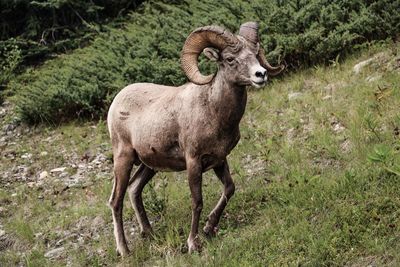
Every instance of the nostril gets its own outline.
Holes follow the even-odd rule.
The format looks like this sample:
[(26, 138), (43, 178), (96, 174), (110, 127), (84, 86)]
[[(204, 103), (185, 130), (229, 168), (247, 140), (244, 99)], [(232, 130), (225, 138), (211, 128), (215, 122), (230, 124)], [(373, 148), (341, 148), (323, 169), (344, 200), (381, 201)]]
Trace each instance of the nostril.
[(255, 76), (260, 78), (264, 78), (266, 74), (266, 71), (260, 72), (262, 71), (257, 71), (255, 74)]

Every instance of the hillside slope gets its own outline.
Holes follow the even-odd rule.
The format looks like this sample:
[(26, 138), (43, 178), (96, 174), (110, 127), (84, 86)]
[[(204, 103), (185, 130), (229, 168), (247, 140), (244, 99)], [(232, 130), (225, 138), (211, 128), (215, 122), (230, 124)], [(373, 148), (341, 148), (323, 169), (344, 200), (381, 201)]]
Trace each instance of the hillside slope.
[[(116, 255), (110, 211), (106, 204), (112, 187), (110, 146), (104, 121), (82, 124), (72, 123), (56, 128), (41, 125), (33, 128), (12, 123), (12, 109), (6, 105), (0, 107), (1, 124), (0, 155), (0, 266), (7, 266), (114, 266), (118, 263), (122, 266), (298, 266), (400, 266), (400, 195), (399, 191), (400, 169), (400, 48), (398, 44), (386, 44), (369, 50), (342, 63), (334, 62), (328, 67), (317, 67), (287, 76), (281, 80), (275, 80), (262, 90), (250, 90), (247, 110), (241, 124), (242, 139), (230, 156), (231, 170), (238, 189), (228, 206), (215, 240), (203, 240), (204, 248), (201, 254), (189, 255), (184, 250), (190, 222), (190, 199), (185, 174), (158, 174), (146, 189), (144, 198), (155, 232), (154, 239), (143, 239), (139, 237), (133, 212), (126, 199), (125, 225), (132, 254), (128, 259), (121, 259)], [(203, 223), (208, 212), (216, 202), (222, 189), (218, 181), (210, 173), (204, 176), (204, 202)]]

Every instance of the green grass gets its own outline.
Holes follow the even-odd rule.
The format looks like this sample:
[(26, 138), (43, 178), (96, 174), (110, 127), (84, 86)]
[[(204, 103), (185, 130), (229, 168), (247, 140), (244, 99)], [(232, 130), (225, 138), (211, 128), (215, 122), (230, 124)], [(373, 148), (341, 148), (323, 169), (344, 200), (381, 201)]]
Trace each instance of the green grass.
[[(247, 110), (241, 124), (242, 139), (229, 157), (232, 172), (237, 189), (222, 218), (218, 237), (211, 240), (203, 239), (203, 252), (191, 256), (183, 251), (189, 230), (190, 218), (190, 195), (184, 173), (158, 174), (145, 190), (144, 201), (155, 231), (153, 239), (141, 239), (132, 228), (137, 229), (134, 213), (126, 198), (124, 214), (127, 236), (133, 254), (124, 260), (116, 256), (110, 209), (106, 205), (112, 186), (111, 171), (93, 169), (88, 175), (91, 183), (82, 188), (70, 188), (66, 190), (50, 176), (42, 188), (30, 188), (22, 180), (0, 190), (0, 202), (8, 211), (0, 219), (6, 233), (15, 239), (15, 245), (0, 254), (1, 266), (12, 266), (20, 263), (29, 266), (101, 266), (330, 266), (400, 266), (400, 197), (399, 193), (400, 169), (400, 120), (398, 108), (400, 104), (400, 68), (392, 69), (399, 57), (399, 45), (388, 44), (374, 47), (341, 63), (304, 70), (272, 82), (262, 90), (250, 90)], [(7, 149), (14, 149), (17, 156), (15, 160), (1, 156), (0, 174), (19, 164), (28, 164), (19, 156), (31, 152), (34, 158), (31, 168), (33, 178), (42, 171), (80, 161), (80, 157), (88, 151), (100, 151), (109, 155), (110, 149), (105, 122), (94, 123), (72, 123), (55, 128), (41, 126), (23, 136)], [(203, 224), (208, 213), (218, 200), (222, 187), (212, 173), (204, 176), (204, 195), (205, 205), (201, 220)], [(68, 252), (58, 259), (51, 261), (43, 256), (60, 241), (71, 234), (75, 234), (60, 243)], [(385, 54), (357, 75), (351, 71), (356, 63), (383, 51)], [(300, 98), (289, 100), (287, 95), (292, 92), (302, 92)], [(365, 80), (371, 75), (381, 77), (372, 83)], [(38, 156), (43, 149), (50, 153), (46, 158)], [(111, 162), (107, 161), (104, 166), (111, 167)]]

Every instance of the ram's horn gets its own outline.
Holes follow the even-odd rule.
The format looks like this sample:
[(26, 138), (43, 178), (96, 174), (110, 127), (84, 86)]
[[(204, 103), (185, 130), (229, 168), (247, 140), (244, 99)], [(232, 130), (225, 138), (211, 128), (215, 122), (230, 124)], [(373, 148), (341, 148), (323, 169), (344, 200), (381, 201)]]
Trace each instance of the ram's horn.
[(198, 66), (198, 58), (203, 49), (207, 47), (211, 47), (219, 49), (221, 51), (228, 46), (236, 46), (238, 43), (238, 38), (228, 31), (218, 26), (205, 26), (207, 27), (202, 27), (195, 30), (190, 34), (186, 40), (181, 53), (181, 66), (186, 75), (191, 82), (201, 85), (209, 83), (213, 79), (214, 75), (203, 76), (200, 72)]
[(270, 76), (275, 76), (279, 74), (285, 69), (285, 65), (282, 64), (278, 66), (274, 67), (270, 65), (266, 59), (264, 50), (261, 46), (260, 48), (257, 57), (259, 61), (261, 66), (268, 70), (267, 74)]
[(254, 44), (260, 43), (259, 42), (258, 30), (259, 26), (257, 22), (247, 22), (245, 23), (244, 23), (240, 26), (239, 35), (243, 37), (248, 41)]

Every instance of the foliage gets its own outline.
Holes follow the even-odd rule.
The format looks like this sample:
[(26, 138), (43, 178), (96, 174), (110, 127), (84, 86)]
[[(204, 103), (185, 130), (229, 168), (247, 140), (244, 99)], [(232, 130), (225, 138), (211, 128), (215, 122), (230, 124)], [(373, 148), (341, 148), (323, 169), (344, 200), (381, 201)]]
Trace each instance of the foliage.
[(400, 158), (399, 153), (400, 146), (390, 147), (389, 146), (382, 144), (375, 146), (373, 151), (368, 155), (368, 158), (371, 162), (379, 164), (388, 172), (394, 174), (398, 176), (400, 176)]
[(15, 73), (15, 71), (21, 60), (21, 51), (16, 44), (15, 39), (9, 39), (7, 45), (0, 47), (0, 93), (5, 87), (6, 83), (12, 78)]
[(8, 45), (10, 38), (15, 38), (17, 44), (22, 53), (24, 63), (35, 63), (51, 53), (58, 52), (65, 52), (87, 42), (95, 34), (104, 30), (102, 24), (113, 18), (120, 17), (128, 11), (137, 7), (143, 1), (139, 0), (132, 1), (128, 0), (116, 1), (95, 0), (91, 1), (75, 0), (20, 0), (16, 1), (0, 0), (0, 50)]
[[(180, 1), (151, 1), (143, 4), (122, 29), (114, 29), (99, 35), (90, 46), (78, 50), (70, 55), (63, 56), (46, 64), (38, 70), (30, 71), (9, 88), (16, 93), (15, 101), (22, 119), (31, 122), (56, 122), (66, 118), (89, 116), (103, 116), (113, 96), (125, 85), (136, 82), (151, 82), (172, 85), (182, 84), (186, 80), (179, 66), (180, 50), (187, 35), (196, 27), (212, 24), (222, 25), (235, 32), (240, 24), (249, 20), (258, 20), (261, 24), (260, 32), (262, 43), (269, 52), (268, 56), (271, 62), (284, 61), (290, 66), (295, 67), (326, 63), (344, 56), (353, 49), (370, 41), (388, 38), (396, 38), (400, 24), (400, 1), (383, 0), (378, 2), (357, 0), (349, 1), (336, 0), (332, 1), (324, 0), (302, 1), (298, 0), (274, 1), (257, 0), (249, 2), (240, 0), (232, 1), (210, 1), (178, 0)], [(213, 71), (212, 66), (208, 64), (201, 64), (204, 71)]]

